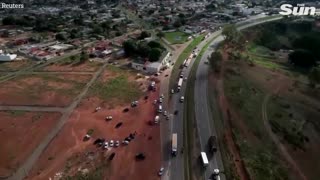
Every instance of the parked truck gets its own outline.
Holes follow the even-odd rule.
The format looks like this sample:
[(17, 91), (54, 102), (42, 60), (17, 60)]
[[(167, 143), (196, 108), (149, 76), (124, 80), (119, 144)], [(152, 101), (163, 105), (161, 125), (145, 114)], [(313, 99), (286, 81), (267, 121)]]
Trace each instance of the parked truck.
[(177, 133), (173, 133), (172, 136), (172, 155), (175, 156), (177, 155)]
[(210, 136), (208, 140), (208, 147), (210, 152), (212, 153), (217, 151), (217, 140), (216, 136)]
[(183, 78), (179, 78), (179, 80), (177, 86), (177, 91), (179, 92), (182, 86), (183, 80)]
[(204, 167), (207, 167), (209, 163), (207, 156), (205, 152), (201, 152), (201, 157), (202, 163)]
[(184, 65), (186, 67), (188, 67), (192, 59), (190, 58), (189, 57)]

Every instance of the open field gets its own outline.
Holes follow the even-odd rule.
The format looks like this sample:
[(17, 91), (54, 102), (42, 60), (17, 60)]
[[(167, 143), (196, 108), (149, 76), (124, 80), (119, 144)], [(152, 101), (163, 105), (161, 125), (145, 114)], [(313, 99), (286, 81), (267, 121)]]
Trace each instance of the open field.
[(102, 64), (98, 62), (93, 62), (87, 61), (83, 63), (79, 63), (79, 55), (75, 55), (75, 60), (71, 60), (71, 57), (68, 57), (57, 62), (44, 67), (44, 68), (38, 70), (41, 71), (53, 71), (70, 72), (80, 71), (87, 72), (93, 72), (97, 70)]
[(57, 121), (61, 114), (57, 113), (44, 113), (36, 112), (14, 111), (1, 111), (0, 114), (1, 119), (0, 122), (0, 126), (1, 146), (0, 151), (1, 155), (0, 162), (0, 177), (3, 176), (4, 177), (9, 175), (27, 158), (46, 135), (55, 125)]
[(16, 71), (21, 69), (32, 65), (36, 63), (35, 61), (27, 60), (14, 60), (16, 61), (6, 62), (1, 62), (0, 65), (0, 72), (7, 72)]
[(99, 79), (93, 86), (90, 91), (90, 95), (96, 95), (103, 100), (105, 104), (112, 107), (113, 106), (121, 105), (132, 102), (144, 94), (142, 92), (147, 90), (148, 84), (144, 83), (143, 79), (139, 79), (135, 71), (130, 70), (126, 70), (116, 67), (112, 66), (108, 66), (102, 75)]
[(188, 39), (188, 38), (190, 35), (186, 33), (178, 31), (174, 32), (167, 32), (163, 33), (165, 34), (164, 38), (172, 44), (180, 44), (185, 43)]
[(55, 106), (65, 106), (69, 105), (73, 98), (79, 93), (91, 76), (92, 75), (48, 75), (43, 74), (39, 75), (29, 75), (21, 76), (6, 82), (1, 85), (0, 90), (0, 105), (32, 105)]
[[(130, 107), (129, 103), (123, 106), (116, 106), (110, 107), (113, 105), (104, 102), (99, 96), (91, 96), (84, 99), (72, 114), (70, 118), (62, 130), (41, 156), (27, 179), (37, 179), (41, 180), (56, 176), (63, 175), (64, 177), (77, 175), (78, 178), (84, 176), (77, 171), (89, 171), (90, 177), (94, 176), (98, 179), (107, 178), (111, 180), (126, 179), (130, 176), (130, 179), (147, 179), (153, 180), (158, 179), (157, 172), (160, 167), (161, 154), (159, 150), (160, 146), (160, 131), (159, 126), (151, 126), (147, 123), (155, 117), (155, 107), (152, 102), (160, 95), (156, 92), (150, 92), (148, 100), (144, 100), (142, 96), (135, 97), (139, 102), (138, 107), (133, 108), (129, 108), (129, 112), (124, 113), (123, 108)], [(116, 148), (109, 148), (109, 150), (104, 150), (93, 145), (93, 141), (97, 138), (104, 138), (109, 141), (112, 140), (117, 140), (121, 141), (130, 134), (136, 132), (137, 136), (132, 140), (128, 146), (121, 145)], [(146, 155), (146, 159), (142, 161), (135, 161), (135, 154), (142, 152)], [(92, 138), (84, 143), (83, 138), (88, 131), (92, 131)], [(115, 158), (110, 162), (108, 158), (112, 152), (116, 153)], [(109, 121), (105, 121), (105, 117), (109, 115), (113, 116), (113, 120)], [(95, 107), (102, 106), (100, 111), (94, 112)], [(121, 127), (115, 128), (119, 121), (123, 123)], [(103, 81), (109, 81), (106, 79), (100, 79)]]

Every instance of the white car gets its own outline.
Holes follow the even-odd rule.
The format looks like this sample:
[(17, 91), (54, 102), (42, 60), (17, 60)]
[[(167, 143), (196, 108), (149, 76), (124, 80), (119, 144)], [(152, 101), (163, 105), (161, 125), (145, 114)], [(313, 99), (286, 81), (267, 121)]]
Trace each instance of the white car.
[(113, 117), (112, 116), (108, 116), (104, 119), (107, 120), (109, 120), (107, 121), (112, 120)]
[(123, 143), (121, 144), (128, 145), (129, 143), (129, 141), (125, 140), (121, 142)]
[(119, 141), (115, 141), (115, 147), (119, 147), (120, 143)]
[(114, 146), (114, 141), (112, 140), (110, 140), (109, 146), (112, 147)]
[(160, 96), (159, 101), (160, 104), (161, 102), (162, 104), (163, 100)]
[(167, 116), (168, 115), (167, 111), (165, 111), (163, 112), (164, 116)]
[(174, 89), (171, 89), (171, 94), (174, 94)]
[(103, 146), (103, 149), (107, 149), (108, 147), (108, 142), (105, 142)]
[(183, 103), (184, 101), (184, 96), (181, 96), (180, 98), (180, 102)]
[(162, 98), (163, 100), (164, 96), (162, 93), (160, 97), (161, 98)]
[(162, 176), (164, 172), (164, 168), (162, 167), (161, 167), (158, 173), (159, 176)]

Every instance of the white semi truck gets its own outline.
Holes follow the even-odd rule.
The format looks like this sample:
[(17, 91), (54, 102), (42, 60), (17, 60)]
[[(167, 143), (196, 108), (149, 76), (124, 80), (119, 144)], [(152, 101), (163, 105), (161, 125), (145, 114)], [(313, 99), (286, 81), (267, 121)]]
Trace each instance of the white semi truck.
[(177, 133), (173, 133), (172, 136), (172, 155), (175, 156), (177, 155)]
[(201, 152), (201, 156), (202, 162), (204, 167), (207, 167), (209, 163), (207, 156), (205, 152)]
[(179, 78), (179, 80), (177, 86), (177, 91), (179, 92), (182, 86), (183, 80), (183, 78)]

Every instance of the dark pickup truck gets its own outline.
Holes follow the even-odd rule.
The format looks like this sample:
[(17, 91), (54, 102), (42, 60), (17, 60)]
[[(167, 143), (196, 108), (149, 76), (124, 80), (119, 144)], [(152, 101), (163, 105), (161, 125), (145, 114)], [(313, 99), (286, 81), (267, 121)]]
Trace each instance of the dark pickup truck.
[(217, 151), (217, 140), (216, 136), (210, 136), (208, 140), (208, 147), (210, 152), (212, 153)]

